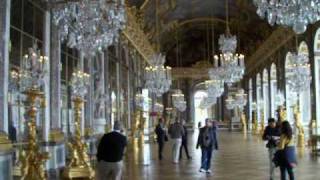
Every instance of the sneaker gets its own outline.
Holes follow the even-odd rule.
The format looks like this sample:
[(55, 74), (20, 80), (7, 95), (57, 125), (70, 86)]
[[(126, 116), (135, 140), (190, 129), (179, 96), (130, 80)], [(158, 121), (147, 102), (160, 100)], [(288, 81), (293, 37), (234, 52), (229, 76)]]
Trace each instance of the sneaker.
[(207, 174), (211, 174), (213, 172), (211, 170), (207, 170), (206, 172)]
[(202, 168), (198, 171), (203, 173), (206, 172), (206, 170)]

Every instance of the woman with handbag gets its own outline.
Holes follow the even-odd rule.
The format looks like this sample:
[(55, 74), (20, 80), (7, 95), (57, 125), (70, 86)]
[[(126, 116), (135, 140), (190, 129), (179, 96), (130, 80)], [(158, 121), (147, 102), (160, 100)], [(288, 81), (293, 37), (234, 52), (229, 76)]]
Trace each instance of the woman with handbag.
[(287, 172), (290, 180), (294, 180), (294, 174), (293, 170), (297, 163), (296, 158), (295, 146), (294, 145), (292, 128), (289, 122), (288, 121), (284, 121), (281, 125), (281, 132), (280, 141), (278, 146), (279, 150), (277, 153), (278, 155), (276, 156), (281, 156), (277, 159), (280, 159), (279, 163), (281, 175), (281, 180), (286, 180), (286, 176)]

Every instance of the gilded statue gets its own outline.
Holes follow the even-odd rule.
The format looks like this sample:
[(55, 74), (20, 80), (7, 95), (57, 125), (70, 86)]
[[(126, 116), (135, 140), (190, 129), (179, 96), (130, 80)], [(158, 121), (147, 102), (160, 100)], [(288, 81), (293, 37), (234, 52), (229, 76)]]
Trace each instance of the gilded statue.
[(261, 112), (261, 116), (260, 114), (261, 118), (260, 125), (260, 130), (259, 135), (263, 135), (265, 126), (264, 120), (265, 122), (264, 117), (264, 111), (262, 108)]
[(241, 118), (240, 118), (242, 125), (242, 129), (245, 134), (247, 131), (247, 126), (246, 117), (244, 112), (241, 113)]
[(252, 118), (253, 124), (253, 132), (256, 134), (260, 133), (258, 132), (259, 130), (259, 125), (257, 119), (257, 115), (255, 111), (252, 112), (253, 120)]
[(299, 108), (299, 105), (296, 105), (294, 108), (294, 115), (295, 125), (298, 131), (298, 139), (297, 146), (300, 147), (304, 147), (304, 130), (303, 125), (301, 121), (301, 116)]
[(283, 106), (279, 106), (279, 109), (278, 110), (280, 122), (282, 122), (286, 120), (287, 119), (286, 115), (286, 111)]

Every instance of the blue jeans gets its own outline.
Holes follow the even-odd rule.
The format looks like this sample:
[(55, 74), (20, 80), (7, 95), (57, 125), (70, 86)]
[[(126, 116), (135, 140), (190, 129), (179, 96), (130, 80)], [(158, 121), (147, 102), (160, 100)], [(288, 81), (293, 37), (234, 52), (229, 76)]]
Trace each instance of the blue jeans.
[(212, 148), (203, 148), (201, 149), (202, 151), (201, 164), (201, 168), (205, 170), (209, 170), (211, 165), (212, 150), (213, 152)]

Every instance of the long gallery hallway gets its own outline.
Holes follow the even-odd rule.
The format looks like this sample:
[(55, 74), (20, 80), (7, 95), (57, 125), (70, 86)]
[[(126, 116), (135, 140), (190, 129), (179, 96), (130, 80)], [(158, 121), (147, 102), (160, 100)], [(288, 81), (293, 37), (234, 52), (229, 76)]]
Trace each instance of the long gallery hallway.
[[(179, 165), (171, 164), (171, 147), (170, 143), (165, 144), (164, 159), (160, 162), (157, 158), (157, 147), (155, 143), (150, 145), (144, 145), (144, 150), (135, 148), (127, 155), (126, 164), (125, 175), (124, 179), (129, 180), (173, 180), (177, 179), (190, 180), (206, 179), (223, 180), (264, 180), (268, 179), (269, 164), (268, 159), (267, 150), (263, 141), (256, 136), (249, 135), (245, 138), (243, 134), (241, 133), (219, 132), (219, 151), (214, 153), (213, 163), (212, 167), (213, 173), (210, 175), (203, 174), (198, 172), (200, 165), (200, 161), (201, 155), (200, 150), (195, 150), (195, 138), (198, 133), (197, 131), (191, 136), (189, 147), (193, 160), (187, 160), (183, 151), (183, 158)], [(317, 180), (320, 176), (320, 163), (319, 159), (310, 155), (309, 150), (305, 149), (304, 153), (300, 151), (299, 154), (299, 164), (295, 171), (297, 180)], [(276, 171), (276, 179), (280, 179), (279, 174), (279, 168)]]

